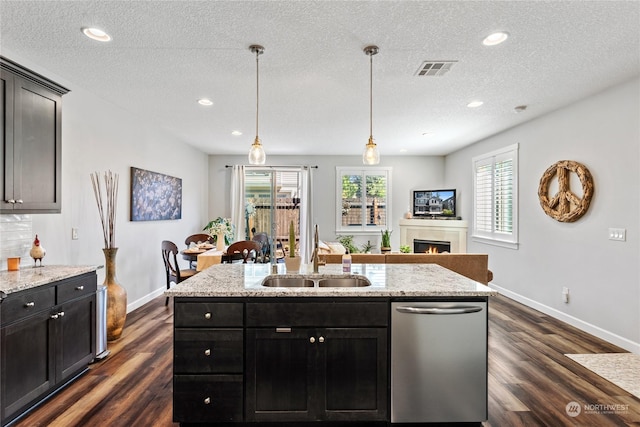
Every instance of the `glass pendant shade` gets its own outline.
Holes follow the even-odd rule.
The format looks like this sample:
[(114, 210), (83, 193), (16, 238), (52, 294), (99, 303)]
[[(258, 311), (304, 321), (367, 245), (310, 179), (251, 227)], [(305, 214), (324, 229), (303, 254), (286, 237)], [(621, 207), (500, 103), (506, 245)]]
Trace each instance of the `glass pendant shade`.
[(373, 141), (373, 137), (370, 137), (368, 142), (365, 147), (363, 154), (363, 163), (367, 165), (375, 165), (379, 164), (380, 158), (377, 146)]
[(249, 163), (252, 165), (264, 165), (266, 160), (266, 155), (262, 145), (258, 137), (257, 136), (254, 142), (251, 147), (248, 157)]

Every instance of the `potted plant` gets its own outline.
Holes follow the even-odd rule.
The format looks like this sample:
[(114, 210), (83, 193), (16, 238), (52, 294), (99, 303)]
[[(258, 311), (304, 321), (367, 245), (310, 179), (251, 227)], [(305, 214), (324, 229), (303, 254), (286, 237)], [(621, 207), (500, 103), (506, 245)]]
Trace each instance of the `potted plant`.
[(361, 249), (362, 252), (366, 254), (370, 254), (373, 248), (374, 250), (375, 246), (374, 244), (373, 244), (368, 240), (366, 243), (362, 244)]
[(355, 245), (353, 241), (354, 236), (352, 235), (339, 235), (338, 234), (337, 239), (350, 254), (358, 253), (360, 251), (359, 250)]
[(298, 272), (300, 268), (301, 260), (299, 256), (296, 256), (296, 249), (295, 234), (294, 221), (292, 220), (289, 227), (289, 255), (285, 259), (285, 263), (287, 272)]
[(408, 245), (401, 245), (400, 248), (400, 252), (403, 253), (410, 253), (411, 251), (411, 247)]
[(382, 239), (381, 240), (381, 253), (387, 253), (391, 251), (390, 234), (391, 236), (392, 230), (384, 229), (386, 230), (381, 230)]

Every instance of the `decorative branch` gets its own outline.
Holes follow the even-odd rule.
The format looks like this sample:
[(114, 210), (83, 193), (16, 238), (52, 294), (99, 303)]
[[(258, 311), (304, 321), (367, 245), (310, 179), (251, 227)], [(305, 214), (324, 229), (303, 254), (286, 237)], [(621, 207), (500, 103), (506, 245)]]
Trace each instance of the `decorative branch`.
[[(104, 184), (105, 188), (103, 200), (103, 193), (98, 172), (90, 174), (94, 193), (102, 226), (105, 248), (115, 248), (115, 231), (117, 204), (118, 185), (119, 175), (109, 171), (104, 173)], [(105, 209), (105, 201), (106, 203), (106, 212)]]

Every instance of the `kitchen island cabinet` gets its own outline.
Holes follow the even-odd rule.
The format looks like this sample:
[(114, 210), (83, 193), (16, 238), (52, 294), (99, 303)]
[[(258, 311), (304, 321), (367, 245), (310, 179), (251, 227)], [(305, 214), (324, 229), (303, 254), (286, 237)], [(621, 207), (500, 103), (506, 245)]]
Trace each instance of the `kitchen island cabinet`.
[[(496, 292), (485, 286), (436, 265), (353, 265), (354, 275), (341, 275), (339, 266), (323, 266), (320, 274), (303, 275), (303, 279), (314, 280), (315, 287), (268, 287), (260, 285), (269, 274), (269, 265), (237, 265), (215, 265), (167, 291), (166, 295), (174, 297), (176, 320), (174, 335), (174, 420), (184, 426), (214, 422), (218, 425), (258, 425), (266, 422), (281, 425), (301, 425), (308, 422), (341, 425), (392, 425), (391, 390), (392, 362), (389, 358), (392, 340), (391, 303), (399, 301), (448, 301), (455, 303), (467, 301), (485, 302)], [(215, 371), (202, 359), (201, 354), (216, 354), (214, 341), (195, 348), (190, 356), (181, 356), (186, 333), (208, 327), (211, 339), (236, 332), (235, 338), (217, 339), (222, 363)], [(364, 276), (371, 282), (371, 286), (322, 288), (318, 285), (323, 278), (354, 278)], [(485, 410), (474, 416), (478, 423), (486, 419), (486, 382), (471, 383), (469, 392), (481, 395)], [(486, 336), (476, 342), (483, 343), (473, 357), (485, 369), (478, 375), (486, 377)], [(486, 335), (486, 310), (476, 320), (482, 325), (477, 330)], [(279, 274), (279, 278), (300, 279), (300, 275)], [(228, 320), (230, 306), (235, 308), (235, 320)], [(230, 359), (238, 363), (228, 369)], [(202, 340), (193, 335), (191, 342)]]
[[(95, 356), (96, 306), (96, 275), (94, 270), (74, 276), (18, 291), (7, 293), (8, 289), (2, 290), (4, 297), (0, 305), (0, 339), (2, 343), (0, 350), (0, 417), (2, 425), (7, 424), (84, 372)], [(3, 272), (3, 279), (12, 273)]]
[(0, 115), (2, 148), (0, 155), (3, 171), (0, 175), (0, 213), (61, 213), (61, 201), (62, 135), (61, 130), (62, 98), (69, 90), (52, 81), (5, 58), (0, 56)]

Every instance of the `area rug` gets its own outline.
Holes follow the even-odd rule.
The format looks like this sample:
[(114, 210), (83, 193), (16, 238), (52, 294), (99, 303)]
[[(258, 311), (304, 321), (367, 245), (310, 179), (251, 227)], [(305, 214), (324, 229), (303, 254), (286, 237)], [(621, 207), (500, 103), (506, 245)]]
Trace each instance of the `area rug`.
[(565, 354), (565, 355), (598, 375), (615, 384), (621, 388), (639, 398), (640, 398), (640, 356), (633, 353), (605, 353), (601, 354)]

